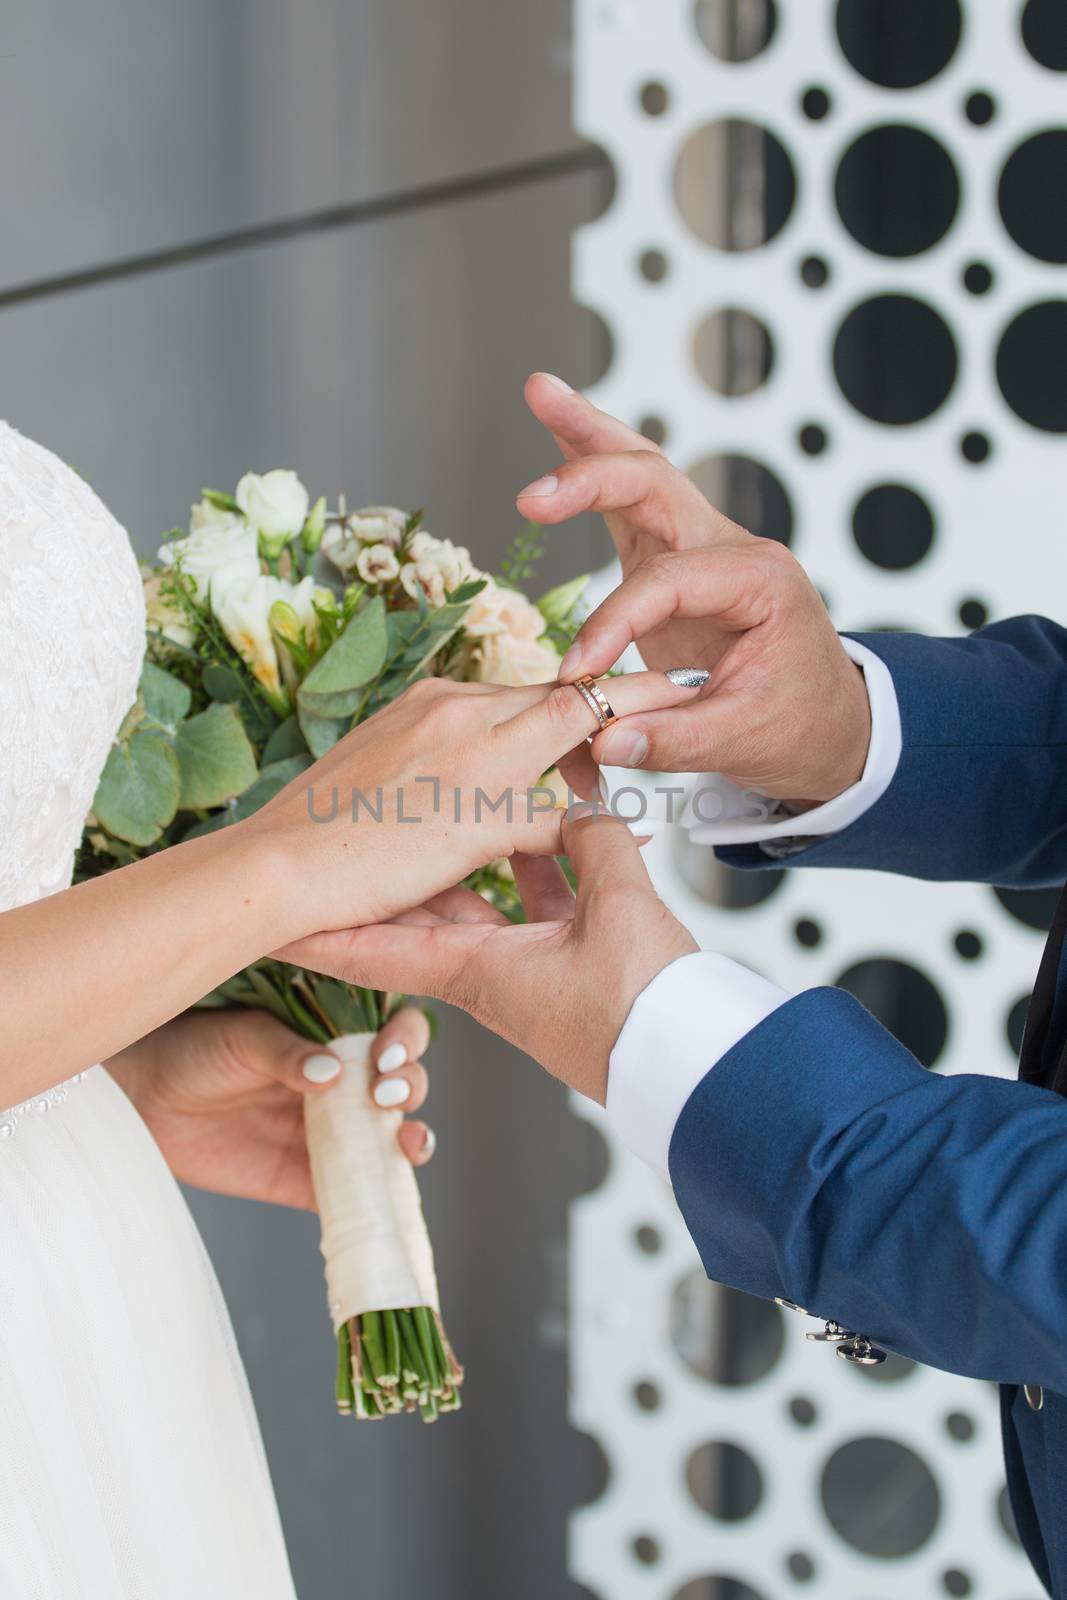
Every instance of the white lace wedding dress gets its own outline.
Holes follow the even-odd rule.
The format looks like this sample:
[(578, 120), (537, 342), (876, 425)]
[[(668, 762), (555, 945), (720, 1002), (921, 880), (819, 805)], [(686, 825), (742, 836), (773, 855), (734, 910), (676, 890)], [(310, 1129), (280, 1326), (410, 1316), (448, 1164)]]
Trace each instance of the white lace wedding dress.
[[(211, 1266), (181, 1195), (144, 1124), (103, 1068), (94, 1066), (79, 1079), (0, 1113), (0, 1598), (19, 1600), (293, 1600), (292, 1584), (260, 1438), (231, 1328)], [(134, 696), (143, 644), (143, 611), (138, 570), (124, 532), (77, 474), (0, 422), (0, 913), (68, 886), (82, 823), (115, 731)], [(115, 972), (114, 1005), (122, 1006), (123, 974)]]

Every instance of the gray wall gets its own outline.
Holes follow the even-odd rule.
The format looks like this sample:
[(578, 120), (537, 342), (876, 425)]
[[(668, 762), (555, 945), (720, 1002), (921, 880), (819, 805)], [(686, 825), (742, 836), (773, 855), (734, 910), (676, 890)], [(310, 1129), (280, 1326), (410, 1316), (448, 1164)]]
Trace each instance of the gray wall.
[[(316, 488), (345, 489), (353, 499), (426, 506), (431, 525), (492, 560), (515, 531), (514, 490), (551, 462), (551, 449), (522, 411), (521, 379), (537, 365), (589, 383), (609, 359), (600, 327), (568, 299), (568, 234), (604, 202), (607, 178), (578, 146), (568, 123), (567, 0), (507, 8), (463, 0), (433, 6), (417, 0), (98, 0), (92, 7), (24, 0), (0, 46), (0, 414), (79, 467), (148, 553), (205, 484), (230, 486), (242, 470), (292, 464)], [(369, 1430), (333, 1416), (331, 1352), (313, 1220), (196, 1194), (190, 1197), (222, 1279), (254, 1386), (302, 1600), (405, 1596), (561, 1598), (577, 1592), (564, 1576), (564, 1512), (598, 1484), (595, 1450), (565, 1427), (562, 1256), (567, 1198), (600, 1176), (594, 1135), (570, 1118), (557, 1087), (461, 1017), (447, 1015), (431, 1059), (440, 1154), (424, 1180), (450, 1328), (469, 1373), (466, 1411), (430, 1430), (407, 1421)], [(604, 559), (599, 533), (582, 525), (552, 536), (546, 583)]]

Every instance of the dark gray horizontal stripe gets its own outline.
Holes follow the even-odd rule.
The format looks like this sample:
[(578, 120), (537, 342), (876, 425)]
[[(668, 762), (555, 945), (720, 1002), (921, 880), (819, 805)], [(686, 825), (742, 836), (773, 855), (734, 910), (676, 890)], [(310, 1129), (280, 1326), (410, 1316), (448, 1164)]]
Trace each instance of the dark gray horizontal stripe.
[(600, 149), (588, 145), (534, 160), (413, 187), (246, 228), (72, 272), (0, 289), (0, 309), (82, 289), (140, 276), (281, 241), (346, 228), (576, 174), (610, 170), (610, 162)]

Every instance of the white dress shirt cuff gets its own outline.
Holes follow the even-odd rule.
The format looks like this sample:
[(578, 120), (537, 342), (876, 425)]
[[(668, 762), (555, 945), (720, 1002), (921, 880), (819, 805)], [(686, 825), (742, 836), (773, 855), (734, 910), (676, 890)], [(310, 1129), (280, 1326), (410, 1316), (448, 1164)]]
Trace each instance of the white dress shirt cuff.
[(698, 782), (687, 802), (680, 822), (692, 841), (717, 846), (775, 842), (798, 838), (809, 839), (839, 832), (867, 812), (885, 792), (895, 774), (902, 748), (900, 713), (892, 677), (886, 665), (874, 651), (844, 636), (841, 641), (848, 655), (863, 671), (871, 709), (872, 727), (870, 745), (863, 774), (857, 783), (820, 806), (797, 815), (782, 814), (777, 803), (751, 790), (742, 790), (720, 774), (710, 774)]
[(790, 998), (789, 993), (726, 957), (695, 952), (672, 962), (637, 996), (610, 1056), (606, 1109), (609, 1121), (621, 1142), (669, 1181), (668, 1154), (675, 1126), (691, 1093), (717, 1061), (771, 1012)]

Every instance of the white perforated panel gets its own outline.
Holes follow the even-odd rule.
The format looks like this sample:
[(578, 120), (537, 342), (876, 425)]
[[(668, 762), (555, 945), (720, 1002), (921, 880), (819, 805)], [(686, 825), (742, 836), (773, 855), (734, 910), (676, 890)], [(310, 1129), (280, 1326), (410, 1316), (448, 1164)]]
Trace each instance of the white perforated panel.
[[(792, 546), (828, 599), (839, 628), (895, 626), (949, 634), (989, 617), (1053, 609), (1067, 577), (1062, 525), (1063, 417), (1057, 411), (1066, 313), (1063, 240), (1032, 217), (1022, 245), (1011, 236), (997, 201), (1003, 169), (1017, 146), (1063, 120), (1065, 79), (1027, 54), (1018, 0), (970, 0), (951, 59), (923, 84), (903, 90), (871, 84), (844, 57), (830, 0), (780, 0), (770, 45), (745, 63), (717, 60), (699, 35), (693, 0), (575, 0), (577, 127), (609, 152), (618, 175), (615, 203), (574, 242), (574, 294), (602, 316), (614, 337), (614, 361), (593, 398), (636, 425), (657, 418), (670, 456), (688, 469), (720, 452), (757, 459), (775, 475), (792, 508)], [(572, 1420), (600, 1442), (608, 1462), (607, 1488), (571, 1524), (571, 1572), (601, 1600), (775, 1600), (795, 1593), (846, 1600), (903, 1600), (948, 1594), (1035, 1600), (1041, 1589), (997, 1513), (1002, 1478), (995, 1390), (920, 1368), (877, 1381), (805, 1342), (801, 1320), (776, 1312), (749, 1327), (731, 1296), (676, 1292), (700, 1267), (668, 1191), (635, 1160), (612, 1148), (607, 1180), (572, 1211), (571, 1290)], [(923, 884), (871, 874), (796, 874), (748, 910), (722, 907), (677, 839), (664, 834), (648, 850), (662, 893), (704, 946), (736, 957), (793, 989), (832, 981), (864, 961), (900, 961), (921, 973), (912, 1007), (948, 1025), (936, 1069), (1014, 1073), (1006, 1019), (1032, 983), (1043, 940), (983, 887)], [(907, 258), (880, 254), (853, 239), (834, 198), (841, 157), (870, 128), (905, 123), (935, 138), (957, 174), (960, 201), (939, 239)], [(860, 414), (834, 376), (834, 341), (857, 305), (884, 294), (914, 296), (932, 310), (931, 343), (950, 335), (958, 358), (947, 396), (925, 417), (894, 427)], [(676, 203), (676, 163), (700, 128), (724, 118), (754, 122), (774, 134), (792, 163), (796, 201), (769, 243), (733, 253), (705, 242), (722, 220), (721, 174), (710, 166), (700, 207), (698, 162), (682, 170), (690, 227)], [(752, 313), (770, 332), (774, 355), (767, 381), (734, 398), (713, 391), (697, 371), (693, 340), (705, 317), (724, 306)], [(930, 507), (936, 531), (928, 554), (895, 571), (869, 561), (853, 536), (853, 508), (870, 488), (887, 482), (910, 486)], [(1017, 416), (997, 381), (998, 346), (1017, 314), (1044, 301), (1055, 303), (1037, 338), (1004, 355), (1011, 401), (1043, 427)], [(694, 1452), (713, 1440), (739, 1445), (754, 1465), (719, 1479)], [(678, 1350), (701, 1350), (731, 1383), (700, 1377)], [(809, 288), (800, 265), (815, 256), (830, 270), (825, 284)], [(983, 462), (966, 460), (961, 441), (981, 434), (991, 447)], [(816, 121), (803, 107), (812, 86), (825, 91), (829, 109)], [(837, 1461), (834, 1452), (861, 1438), (893, 1441)], [(799, 434), (814, 425), (826, 434), (822, 453), (806, 453)], [(1008, 170), (1004, 207), (1015, 232), (1013, 176)], [(879, 220), (850, 222), (877, 243)], [(716, 1355), (717, 1340), (733, 1341), (734, 1357)], [(887, 404), (903, 392), (887, 372)], [(743, 133), (731, 159), (747, 160)], [(1064, 161), (1054, 142), (1042, 159)]]

